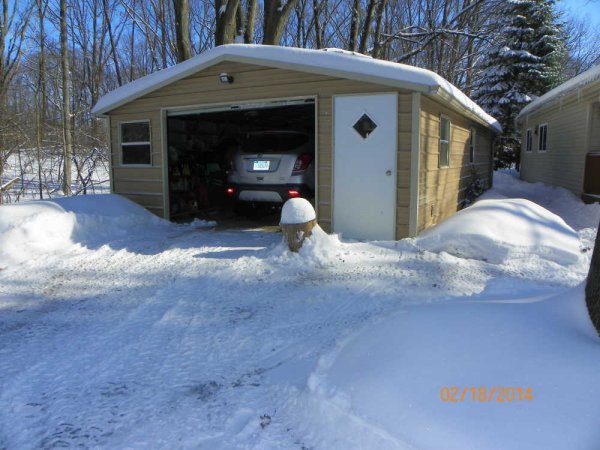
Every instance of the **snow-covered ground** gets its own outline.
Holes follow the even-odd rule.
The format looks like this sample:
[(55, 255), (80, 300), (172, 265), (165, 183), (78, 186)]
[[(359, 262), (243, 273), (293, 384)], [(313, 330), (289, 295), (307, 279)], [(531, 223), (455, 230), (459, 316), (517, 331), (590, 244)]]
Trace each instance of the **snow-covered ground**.
[[(586, 316), (582, 287), (600, 214), (599, 205), (585, 205), (565, 190), (523, 183), (504, 173), (498, 173), (494, 189), (484, 195), (499, 214), (485, 219), (504, 222), (479, 234), (460, 223), (430, 231), (426, 237), (395, 242), (348, 242), (316, 230), (298, 254), (288, 253), (279, 234), (254, 231), (214, 231), (209, 224), (176, 225), (166, 223), (116, 196), (78, 197), (0, 207), (0, 448), (48, 448), (74, 446), (110, 448), (291, 449), (480, 449), (563, 448), (596, 449), (600, 444), (600, 342)], [(528, 399), (499, 402), (490, 388), (521, 388)], [(475, 239), (496, 258), (464, 253), (470, 238)], [(531, 240), (547, 247), (526, 246), (512, 219), (526, 225)], [(436, 232), (459, 246), (430, 246)], [(527, 198), (550, 211), (524, 201), (506, 202), (502, 198)], [(559, 239), (566, 253), (547, 250)], [(465, 210), (463, 224), (479, 219)], [(480, 402), (479, 387), (487, 388)]]
[[(8, 183), (16, 178), (20, 179), (3, 193), (0, 203), (13, 203), (24, 200), (40, 199), (40, 177), (43, 198), (54, 198), (63, 196), (62, 187), (62, 177), (63, 161), (60, 149), (52, 148), (43, 148), (41, 154), (41, 174), (39, 173), (38, 156), (36, 149), (23, 149), (8, 156), (5, 162), (0, 179), (0, 185)], [(72, 192), (78, 194), (83, 193), (84, 189), (86, 194), (101, 194), (110, 192), (109, 169), (109, 160), (101, 150), (95, 149), (78, 149), (79, 155), (75, 157), (72, 166)], [(80, 154), (85, 152), (85, 156)]]

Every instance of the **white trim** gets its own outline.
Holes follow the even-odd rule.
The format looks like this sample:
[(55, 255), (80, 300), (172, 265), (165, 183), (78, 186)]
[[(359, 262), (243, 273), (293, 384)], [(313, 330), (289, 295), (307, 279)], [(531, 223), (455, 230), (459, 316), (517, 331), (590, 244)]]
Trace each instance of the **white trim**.
[(475, 162), (476, 151), (477, 145), (477, 130), (475, 126), (470, 126), (469, 131), (469, 164), (474, 164)]
[(174, 117), (186, 115), (202, 114), (224, 112), (240, 110), (259, 109), (268, 109), (295, 105), (310, 104), (305, 100), (316, 100), (316, 96), (301, 96), (297, 97), (292, 97), (270, 98), (254, 100), (247, 100), (236, 102), (224, 102), (204, 104), (179, 106), (160, 108), (166, 110), (168, 117)]
[[(451, 119), (448, 115), (444, 114), (439, 114), (439, 131), (438, 154), (438, 169), (442, 169), (449, 168), (451, 165), (450, 161), (451, 153), (452, 131), (452, 123)], [(447, 142), (448, 146), (448, 165), (441, 165), (441, 151), (442, 141)], [(448, 124), (448, 139), (442, 139), (442, 120), (447, 118)]]
[(163, 187), (162, 191), (163, 195), (163, 218), (170, 221), (170, 192), (168, 172), (168, 135), (167, 112), (165, 109), (160, 109), (160, 116), (161, 147), (162, 169), (162, 175)]
[(525, 153), (532, 153), (533, 151), (533, 128), (527, 128), (525, 132)]
[(410, 182), (409, 224), (409, 237), (415, 237), (418, 233), (418, 211), (420, 164), (420, 125), (421, 97), (421, 93), (412, 93), (412, 99), (411, 122), (411, 159)]
[[(227, 112), (238, 110), (263, 109), (269, 109), (297, 105), (313, 105), (313, 109), (315, 126), (315, 208), (318, 209), (318, 158), (317, 154), (318, 150), (318, 109), (317, 107), (318, 95), (309, 95), (311, 96), (287, 97), (278, 97), (265, 99), (251, 100), (247, 100), (234, 103), (228, 102), (221, 102), (202, 105), (169, 106), (160, 108), (161, 126), (161, 139), (162, 151), (161, 155), (162, 165), (162, 173), (164, 200), (163, 202), (164, 206), (165, 218), (170, 221), (170, 201), (168, 167), (168, 118), (186, 115), (199, 115), (212, 113)], [(238, 108), (232, 109), (232, 106), (241, 106)], [(313, 100), (308, 103), (307, 100)]]
[(105, 116), (104, 118), (107, 125), (107, 137), (108, 141), (109, 157), (110, 171), (109, 175), (110, 191), (111, 193), (115, 193), (114, 186), (114, 180), (115, 176), (114, 171), (113, 150), (113, 146), (111, 128), (111, 120), (112, 120), (109, 116)]
[[(118, 122), (118, 145), (119, 155), (118, 168), (144, 168), (153, 167), (153, 157), (152, 134), (152, 125), (150, 119), (140, 119), (138, 120), (127, 120)], [(150, 164), (127, 164), (123, 163), (123, 145), (127, 146), (142, 145), (149, 145), (150, 160)], [(149, 131), (149, 141), (131, 142), (123, 143), (122, 136), (122, 125), (132, 123), (148, 123)]]
[[(546, 153), (548, 150), (548, 123), (546, 122), (538, 125), (538, 139), (537, 152), (540, 153)], [(542, 127), (545, 127), (545, 148), (541, 150), (541, 131)]]

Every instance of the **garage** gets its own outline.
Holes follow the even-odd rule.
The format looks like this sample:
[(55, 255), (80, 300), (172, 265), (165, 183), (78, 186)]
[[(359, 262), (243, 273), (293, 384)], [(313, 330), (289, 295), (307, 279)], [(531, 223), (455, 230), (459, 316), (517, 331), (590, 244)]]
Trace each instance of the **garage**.
[(168, 111), (166, 136), (168, 152), (167, 163), (170, 219), (176, 221), (187, 221), (194, 218), (232, 224), (239, 218), (252, 218), (264, 222), (276, 222), (281, 205), (289, 198), (301, 196), (314, 202), (315, 188), (315, 99), (311, 98), (271, 100), (259, 103), (251, 102), (196, 109), (183, 108)]
[(278, 220), (277, 210), (288, 197), (300, 196), (312, 199), (320, 226), (327, 232), (341, 233), (344, 237), (365, 240), (393, 240), (415, 235), (464, 207), (470, 186), (492, 186), (492, 141), (501, 128), (495, 120), (449, 82), (433, 72), (338, 49), (315, 50), (275, 46), (234, 44), (216, 47), (176, 65), (141, 78), (108, 93), (97, 102), (92, 113), (107, 120), (110, 133), (112, 191), (130, 199), (165, 219), (184, 222), (197, 218), (216, 221), (223, 227), (243, 225), (248, 212), (262, 211), (274, 225)]

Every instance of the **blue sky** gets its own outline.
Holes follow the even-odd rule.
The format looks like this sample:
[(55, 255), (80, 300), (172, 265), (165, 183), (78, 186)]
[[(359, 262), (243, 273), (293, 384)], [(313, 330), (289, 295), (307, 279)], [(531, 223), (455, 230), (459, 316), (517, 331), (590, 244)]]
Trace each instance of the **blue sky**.
[(557, 3), (560, 8), (582, 18), (588, 18), (591, 22), (600, 26), (600, 0), (558, 0)]

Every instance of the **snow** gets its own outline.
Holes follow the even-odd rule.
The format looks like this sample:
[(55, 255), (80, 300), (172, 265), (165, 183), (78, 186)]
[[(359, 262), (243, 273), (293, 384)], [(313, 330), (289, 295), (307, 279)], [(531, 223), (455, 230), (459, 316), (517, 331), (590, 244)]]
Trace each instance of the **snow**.
[[(84, 196), (0, 207), (0, 448), (94, 447), (99, 448), (301, 449), (470, 448), (482, 449), (562, 448), (597, 448), (600, 405), (593, 401), (600, 390), (600, 343), (587, 318), (582, 291), (591, 253), (585, 250), (574, 264), (544, 253), (506, 259), (498, 263), (420, 250), (415, 239), (387, 242), (346, 242), (316, 227), (297, 254), (289, 251), (277, 233), (248, 230), (224, 230), (167, 223), (119, 196)], [(539, 201), (577, 230), (582, 247), (592, 248), (600, 209), (554, 188), (521, 182), (509, 173), (497, 173), (489, 199), (514, 196)], [(446, 403), (439, 398), (443, 386), (532, 387), (532, 401)], [(540, 235), (568, 228), (546, 211), (544, 215), (553, 225), (536, 227)]]
[[(583, 285), (559, 293), (531, 298), (509, 298), (491, 302), (483, 295), (458, 304), (436, 304), (412, 305), (404, 311), (368, 327), (320, 359), (318, 366), (309, 379), (309, 392), (288, 404), (288, 408), (301, 410), (302, 419), (317, 431), (317, 448), (338, 449), (347, 448), (342, 443), (354, 442), (352, 448), (393, 449), (415, 448), (434, 449), (522, 449), (594, 449), (600, 441), (600, 405), (590, 399), (597, 398), (598, 387), (597, 374), (600, 369), (600, 344), (585, 310)], [(474, 402), (470, 388), (484, 386), (490, 394), (492, 387), (530, 388), (534, 399), (508, 402)], [(466, 401), (453, 403), (440, 400), (443, 386), (459, 388), (458, 401), (467, 387)], [(320, 421), (336, 424), (323, 429), (317, 426)]]
[(315, 220), (316, 214), (312, 204), (307, 200), (303, 198), (293, 198), (286, 201), (282, 208), (280, 224), (303, 224), (312, 220)]
[(251, 44), (230, 44), (216, 47), (176, 65), (138, 79), (116, 89), (100, 98), (92, 110), (92, 114), (101, 115), (128, 102), (225, 60), (243, 63), (249, 63), (322, 74), (383, 84), (394, 87), (413, 89), (419, 92), (441, 95), (444, 99), (454, 101), (472, 113), (482, 122), (500, 132), (501, 128), (497, 121), (486, 113), (455, 86), (437, 74), (428, 70), (407, 65), (334, 51), (330, 48), (326, 51), (278, 46), (267, 46)]
[(561, 187), (551, 186), (540, 183), (531, 183), (519, 180), (517, 172), (508, 170), (494, 172), (493, 188), (482, 195), (479, 199), (516, 198), (525, 198), (541, 206), (564, 219), (568, 225), (578, 231), (586, 229), (597, 228), (600, 221), (600, 203), (586, 204), (570, 191)]
[(583, 88), (596, 81), (600, 80), (600, 64), (599, 64), (549, 91), (536, 99), (523, 108), (517, 117), (517, 120), (522, 119), (529, 114), (553, 101), (555, 101), (570, 94), (575, 91)]
[(580, 242), (577, 233), (559, 217), (533, 202), (523, 199), (481, 200), (422, 233), (417, 240), (417, 246), (422, 249), (434, 252), (444, 251), (456, 256), (483, 260), (498, 264), (510, 259), (520, 258), (529, 258), (534, 255), (565, 265), (577, 263), (581, 255)]

